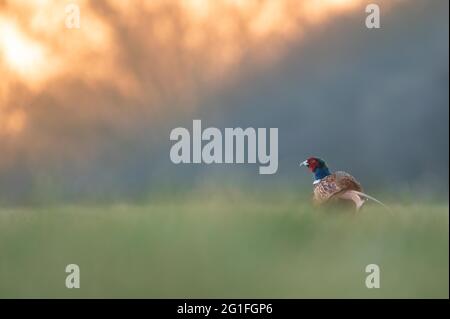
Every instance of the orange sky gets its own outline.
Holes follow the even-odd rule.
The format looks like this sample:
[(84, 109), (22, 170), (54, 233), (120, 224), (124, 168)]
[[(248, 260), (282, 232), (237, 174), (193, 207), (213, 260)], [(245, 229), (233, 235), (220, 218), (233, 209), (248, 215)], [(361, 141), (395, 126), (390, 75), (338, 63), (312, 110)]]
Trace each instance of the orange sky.
[[(301, 39), (305, 27), (322, 23), (328, 18), (340, 13), (361, 8), (362, 0), (289, 0), (285, 1), (231, 0), (210, 1), (206, 0), (187, 0), (173, 1), (151, 0), (130, 3), (122, 0), (108, 0), (91, 2), (84, 0), (73, 1), (80, 6), (81, 29), (69, 29), (64, 25), (67, 14), (65, 10), (66, 2), (57, 0), (7, 0), (0, 3), (0, 71), (2, 75), (0, 86), (0, 134), (5, 133), (9, 136), (20, 133), (26, 126), (29, 105), (22, 105), (60, 79), (79, 79), (93, 87), (107, 85), (122, 95), (162, 103), (157, 85), (146, 85), (149, 80), (123, 61), (129, 59), (128, 44), (121, 42), (117, 32), (126, 33), (135, 41), (140, 41), (138, 50), (141, 59), (145, 59), (147, 52), (158, 50), (164, 56), (155, 60), (155, 55), (148, 55), (153, 61), (144, 65), (150, 75), (154, 71), (153, 81), (162, 82), (166, 76), (175, 92), (190, 91), (192, 73), (207, 81), (219, 81), (238, 64), (243, 55), (253, 52), (255, 60), (260, 60), (264, 63), (278, 57), (284, 45), (290, 41)], [(27, 90), (31, 98), (23, 102), (15, 99), (17, 87)]]

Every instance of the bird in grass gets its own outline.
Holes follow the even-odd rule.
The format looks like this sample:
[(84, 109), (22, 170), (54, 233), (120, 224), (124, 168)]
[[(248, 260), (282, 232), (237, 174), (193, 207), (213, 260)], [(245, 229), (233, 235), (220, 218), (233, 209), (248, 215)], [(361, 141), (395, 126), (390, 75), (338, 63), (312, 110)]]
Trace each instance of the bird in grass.
[(314, 192), (313, 200), (315, 204), (321, 205), (336, 199), (342, 200), (351, 201), (355, 204), (356, 211), (359, 211), (368, 198), (387, 208), (387, 206), (375, 198), (364, 193), (361, 185), (354, 177), (347, 173), (342, 171), (337, 171), (331, 174), (325, 162), (321, 159), (316, 157), (311, 157), (301, 163), (300, 166), (306, 166), (314, 175), (314, 180), (313, 184)]

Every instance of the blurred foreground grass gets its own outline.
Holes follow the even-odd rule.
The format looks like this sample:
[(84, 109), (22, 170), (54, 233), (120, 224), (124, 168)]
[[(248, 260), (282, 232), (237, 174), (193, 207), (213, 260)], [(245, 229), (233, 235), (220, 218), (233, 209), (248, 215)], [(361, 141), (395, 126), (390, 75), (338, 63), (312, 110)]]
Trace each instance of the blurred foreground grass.
[[(24, 208), (0, 208), (0, 298), (193, 298), (229, 297), (234, 298), (410, 298), (449, 298), (448, 203), (434, 204), (402, 204), (395, 207), (392, 215), (370, 203), (360, 215), (349, 213), (317, 212), (307, 201), (292, 194), (266, 196), (262, 194), (257, 196), (219, 193), (215, 195), (174, 198), (165, 197), (138, 204), (84, 205), (59, 205)], [(72, 262), (81, 267), (81, 289), (65, 289), (65, 266)], [(373, 262), (381, 267), (381, 289), (367, 289), (365, 285), (365, 266)]]

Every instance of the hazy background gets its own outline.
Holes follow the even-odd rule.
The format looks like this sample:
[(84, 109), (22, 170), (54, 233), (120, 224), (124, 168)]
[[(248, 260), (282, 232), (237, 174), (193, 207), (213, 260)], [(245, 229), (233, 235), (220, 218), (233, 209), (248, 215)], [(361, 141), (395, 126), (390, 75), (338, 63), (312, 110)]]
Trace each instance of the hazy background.
[[(449, 24), (447, 0), (213, 0), (75, 0), (81, 11), (81, 29), (65, 28), (65, 0), (0, 0), (0, 298), (437, 298), (448, 298), (449, 251), (448, 232), (448, 88)], [(174, 165), (169, 158), (171, 129), (181, 126), (191, 128), (193, 119), (201, 119), (204, 127), (279, 127), (279, 169), (276, 175), (258, 175), (258, 165)], [(310, 204), (312, 175), (297, 165), (311, 154), (323, 157), (332, 169), (348, 170), (359, 179), (367, 192), (391, 206), (391, 212), (370, 201), (359, 214), (332, 206), (322, 210)], [(381, 6), (381, 30), (365, 29), (365, 5), (373, 1)], [(74, 263), (81, 267), (81, 289), (66, 289), (66, 265)], [(381, 268), (381, 289), (366, 289), (366, 266), (375, 263)]]
[[(211, 188), (237, 184), (249, 187), (277, 187), (281, 185), (300, 189), (310, 187), (311, 178), (307, 172), (298, 168), (298, 162), (313, 154), (325, 158), (331, 169), (349, 170), (371, 191), (390, 191), (448, 197), (449, 125), (448, 75), (449, 37), (448, 0), (365, 1), (225, 1), (139, 1), (132, 6), (120, 1), (76, 1), (81, 7), (81, 29), (65, 29), (64, 1), (4, 1), (0, 2), (0, 201), (4, 203), (28, 203), (51, 201), (138, 199), (159, 192), (205, 187)], [(279, 169), (277, 174), (260, 176), (256, 165), (173, 165), (169, 158), (169, 130), (180, 125), (191, 129), (193, 119), (201, 119), (204, 127), (279, 127)], [(366, 3), (378, 3), (381, 8), (381, 30), (365, 29)]]

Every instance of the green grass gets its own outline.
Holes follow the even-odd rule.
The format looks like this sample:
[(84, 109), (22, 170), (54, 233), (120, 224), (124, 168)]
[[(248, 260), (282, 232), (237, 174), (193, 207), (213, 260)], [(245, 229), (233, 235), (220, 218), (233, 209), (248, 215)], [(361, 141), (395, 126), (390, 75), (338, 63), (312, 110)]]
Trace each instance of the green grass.
[[(155, 199), (146, 203), (132, 204), (43, 206), (26, 208), (0, 208), (0, 298), (221, 298), (449, 298), (448, 204), (403, 204), (393, 207), (392, 215), (371, 203), (361, 214), (324, 212), (318, 211), (294, 194), (276, 195), (240, 195), (236, 193), (217, 195)], [(65, 265), (77, 263), (81, 269), (81, 289), (65, 289)], [(381, 267), (381, 289), (367, 289), (365, 285), (365, 266), (373, 262)]]

